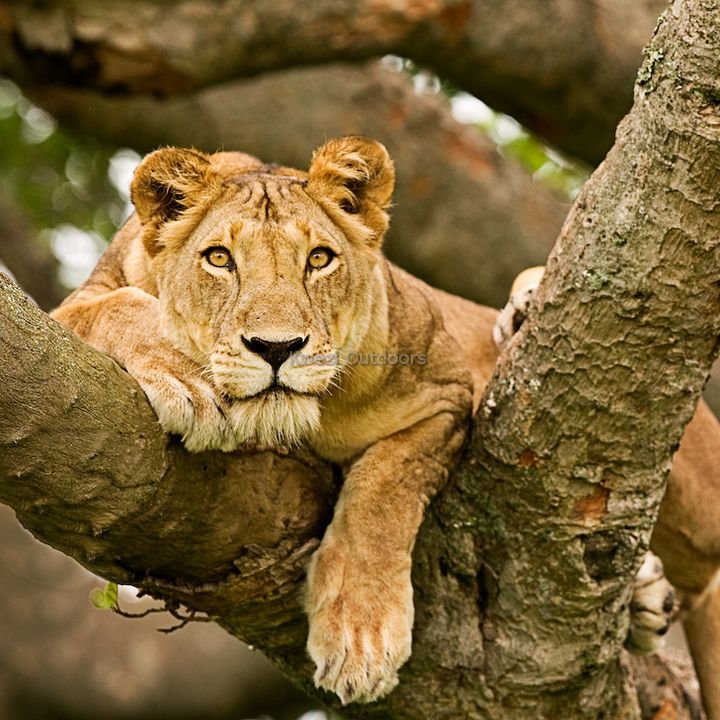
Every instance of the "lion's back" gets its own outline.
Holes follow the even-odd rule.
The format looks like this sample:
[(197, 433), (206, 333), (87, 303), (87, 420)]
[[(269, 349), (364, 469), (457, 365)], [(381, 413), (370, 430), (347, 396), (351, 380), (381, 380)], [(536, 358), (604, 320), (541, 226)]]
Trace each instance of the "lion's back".
[(447, 330), (460, 346), (466, 356), (473, 379), (473, 412), (477, 411), (481, 397), (494, 369), (499, 352), (493, 339), (493, 329), (498, 313), (495, 309), (481, 305), (455, 295), (433, 288), (433, 292), (443, 315), (444, 323)]

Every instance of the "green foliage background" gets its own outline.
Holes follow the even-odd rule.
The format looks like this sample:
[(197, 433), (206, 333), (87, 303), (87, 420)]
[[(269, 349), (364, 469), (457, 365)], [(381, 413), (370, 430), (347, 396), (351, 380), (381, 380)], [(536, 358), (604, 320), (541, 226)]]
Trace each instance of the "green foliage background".
[[(68, 290), (80, 284), (106, 244), (130, 211), (128, 193), (129, 169), (140, 159), (134, 151), (106, 144), (86, 135), (77, 135), (59, 127), (52, 117), (29, 101), (11, 81), (0, 78), (0, 198), (9, 203), (22, 215), (39, 246), (57, 257), (61, 282)], [(508, 117), (495, 112), (434, 76), (399, 58), (391, 58), (387, 64), (412, 78), (417, 91), (444, 95), (453, 106), (461, 101), (474, 102), (478, 118), (472, 123), (495, 143), (499, 153), (514, 158), (539, 181), (572, 199), (588, 175), (588, 169), (568, 161)]]

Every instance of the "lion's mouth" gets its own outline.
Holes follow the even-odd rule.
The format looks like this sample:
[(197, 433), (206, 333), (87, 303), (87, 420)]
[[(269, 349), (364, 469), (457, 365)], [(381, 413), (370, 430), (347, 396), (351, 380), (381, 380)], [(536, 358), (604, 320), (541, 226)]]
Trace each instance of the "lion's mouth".
[(290, 401), (304, 399), (320, 399), (334, 383), (335, 368), (316, 365), (281, 367), (274, 371), (270, 366), (257, 367), (249, 360), (217, 352), (210, 357), (209, 371), (213, 379), (213, 383), (224, 399), (233, 405), (245, 402), (279, 400)]
[(247, 401), (257, 399), (269, 398), (308, 397), (315, 398), (319, 397), (319, 393), (298, 390), (276, 380), (267, 387), (249, 395), (239, 396), (232, 395), (226, 392), (223, 394), (225, 399), (228, 403)]

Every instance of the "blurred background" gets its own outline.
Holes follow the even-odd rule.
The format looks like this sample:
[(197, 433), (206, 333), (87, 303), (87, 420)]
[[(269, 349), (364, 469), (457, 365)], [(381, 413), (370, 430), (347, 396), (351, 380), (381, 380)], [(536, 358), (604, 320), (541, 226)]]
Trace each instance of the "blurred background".
[[(387, 254), (431, 283), (493, 306), (503, 303), (512, 278), (521, 268), (544, 261), (569, 205), (591, 170), (587, 164), (556, 151), (509, 116), (495, 111), (476, 98), (453, 88), (408, 60), (388, 55), (375, 67), (367, 68), (369, 78), (379, 70), (394, 83), (406, 112), (415, 113), (432, 131), (442, 127), (445, 144), (455, 143), (456, 157), (437, 157), (438, 148), (426, 147), (421, 137), (394, 137), (391, 129), (372, 127), (380, 120), (359, 115), (353, 122), (335, 130), (336, 123), (320, 122), (312, 132), (315, 142), (295, 143), (286, 124), (266, 132), (264, 138), (248, 138), (246, 133), (212, 133), (221, 143), (198, 138), (192, 127), (138, 137), (133, 147), (116, 145), (59, 123), (50, 113), (34, 104), (12, 80), (0, 76), (0, 224), (1, 235), (0, 260), (43, 309), (51, 309), (88, 276), (112, 236), (133, 210), (129, 197), (130, 180), (143, 152), (168, 144), (196, 145), (211, 150), (240, 148), (264, 159), (307, 168), (312, 149), (334, 134), (371, 131), (387, 144), (396, 162), (399, 177)], [(373, 103), (356, 98), (359, 113), (373, 114)], [(283, 135), (284, 148), (272, 147), (274, 134)], [(497, 247), (506, 250), (500, 257), (488, 257)], [(477, 267), (468, 263), (468, 255), (477, 255)], [(322, 81), (322, 72), (303, 81)], [(354, 82), (364, 80), (352, 72)]]
[[(88, 2), (21, 4), (0, 2), (0, 108), (0, 264), (45, 311), (85, 280), (120, 224), (130, 215), (129, 182), (142, 154), (160, 145), (191, 145), (207, 151), (237, 149), (274, 162), (306, 168), (313, 148), (330, 137), (358, 132), (384, 141), (397, 163), (398, 183), (386, 249), (391, 259), (432, 284), (488, 305), (501, 306), (517, 271), (545, 260), (575, 194), (612, 142), (612, 130), (630, 104), (634, 74), (662, 3), (655, 0), (603, 0), (595, 3), (590, 32), (578, 1), (556, 2), (561, 14), (534, 19), (531, 1), (506, 3), (516, 14), (481, 16), (476, 2), (440, 2), (460, 14), (418, 19), (400, 2), (391, 18), (378, 10), (386, 4), (357, 2), (356, 8), (368, 8), (363, 26), (353, 14), (343, 18), (344, 1), (329, 16), (298, 18), (298, 23), (319, 23), (315, 33), (331, 50), (308, 50), (304, 59), (292, 47), (293, 25), (264, 39), (279, 58), (265, 68), (251, 53), (223, 75), (194, 55), (205, 27), (176, 17), (178, 35), (153, 37), (151, 0), (135, 12)], [(154, 630), (172, 623), (166, 615), (131, 621), (90, 607), (88, 592), (103, 582), (24, 532), (8, 509), (0, 507), (0, 717), (4, 720), (83, 720), (100, 716), (112, 720), (270, 718), (277, 720), (329, 720), (260, 657), (211, 624), (194, 624), (167, 636)], [(147, 605), (129, 588), (121, 588), (121, 606), (137, 612)], [(262, 23), (249, 21), (234, 42), (241, 46), (253, 32), (263, 41)], [(360, 52), (353, 43), (371, 26), (378, 40)], [(409, 27), (407, 37), (387, 40), (403, 23)]]

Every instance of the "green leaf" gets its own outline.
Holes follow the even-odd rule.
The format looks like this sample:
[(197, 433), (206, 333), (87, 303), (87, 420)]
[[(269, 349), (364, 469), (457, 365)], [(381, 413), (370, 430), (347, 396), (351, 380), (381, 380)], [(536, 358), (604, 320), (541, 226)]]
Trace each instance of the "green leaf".
[(90, 592), (89, 599), (92, 605), (98, 609), (102, 610), (115, 609), (118, 607), (118, 587), (116, 583), (108, 582), (104, 589), (95, 588)]

